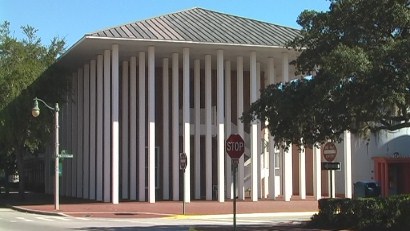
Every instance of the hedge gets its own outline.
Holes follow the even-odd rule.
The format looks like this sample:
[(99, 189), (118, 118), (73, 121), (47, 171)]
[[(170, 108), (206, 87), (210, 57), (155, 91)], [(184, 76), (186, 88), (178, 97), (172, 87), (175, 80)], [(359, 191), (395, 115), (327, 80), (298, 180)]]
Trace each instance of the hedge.
[(310, 227), (325, 228), (354, 229), (355, 230), (410, 230), (410, 195), (398, 195), (385, 198), (373, 198), (343, 199), (339, 198), (333, 199), (322, 199), (318, 201), (319, 209), (319, 213), (314, 215), (309, 223)]

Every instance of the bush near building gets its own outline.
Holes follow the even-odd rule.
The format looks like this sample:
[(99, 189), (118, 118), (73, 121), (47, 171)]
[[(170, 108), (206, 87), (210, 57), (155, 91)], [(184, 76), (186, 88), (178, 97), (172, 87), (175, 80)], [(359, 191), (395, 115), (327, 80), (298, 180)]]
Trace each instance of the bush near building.
[(339, 198), (333, 199), (322, 199), (318, 201), (319, 209), (319, 213), (314, 215), (309, 223), (309, 226), (320, 228), (334, 228), (358, 230), (410, 230), (410, 194), (408, 195), (400, 195), (383, 198), (378, 197), (374, 198), (344, 199)]

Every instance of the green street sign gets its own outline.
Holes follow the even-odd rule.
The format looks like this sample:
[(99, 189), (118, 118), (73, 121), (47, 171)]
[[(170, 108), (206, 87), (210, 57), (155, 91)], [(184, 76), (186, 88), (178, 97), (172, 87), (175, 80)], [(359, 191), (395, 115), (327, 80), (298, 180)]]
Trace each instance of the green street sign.
[(73, 154), (61, 154), (60, 153), (59, 158), (73, 158)]
[(68, 152), (66, 150), (62, 150), (60, 154), (57, 156), (60, 158), (73, 158), (73, 154), (66, 153)]

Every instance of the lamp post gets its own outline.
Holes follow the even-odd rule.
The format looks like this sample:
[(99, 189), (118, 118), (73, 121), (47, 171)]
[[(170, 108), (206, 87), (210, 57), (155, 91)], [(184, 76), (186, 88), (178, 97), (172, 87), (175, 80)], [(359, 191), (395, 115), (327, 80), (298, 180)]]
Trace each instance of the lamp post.
[(40, 109), (38, 105), (39, 101), (43, 103), (46, 107), (53, 111), (54, 111), (55, 117), (55, 167), (54, 178), (55, 176), (54, 193), (54, 204), (55, 210), (59, 210), (59, 119), (58, 121), (59, 108), (58, 103), (56, 103), (54, 108), (50, 106), (44, 101), (36, 97), (36, 98), (33, 99), (34, 103), (34, 107), (32, 109), (32, 116), (34, 117), (38, 117), (40, 113)]

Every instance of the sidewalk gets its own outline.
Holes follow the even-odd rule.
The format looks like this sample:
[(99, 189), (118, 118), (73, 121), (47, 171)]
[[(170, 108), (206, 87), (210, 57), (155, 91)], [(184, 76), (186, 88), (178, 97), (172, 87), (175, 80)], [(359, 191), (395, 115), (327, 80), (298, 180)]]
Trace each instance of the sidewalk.
[[(33, 193), (26, 193), (24, 200), (19, 199), (17, 194), (11, 193), (9, 197), (0, 199), (0, 204), (4, 204), (19, 210), (44, 214), (68, 216), (83, 217), (107, 217), (136, 218), (161, 217), (182, 215), (183, 205), (182, 201), (159, 201), (155, 203), (128, 201), (122, 201), (118, 204), (105, 203), (82, 199), (62, 197), (60, 199), (60, 211), (54, 210), (54, 206), (53, 195)], [(271, 213), (277, 215), (291, 213), (312, 213), (318, 212), (317, 201), (309, 198), (305, 200), (294, 199), (290, 202), (286, 202), (280, 199), (276, 200), (261, 200), (257, 202), (252, 202), (248, 199), (244, 201), (237, 201), (237, 214), (248, 214)], [(225, 215), (233, 213), (233, 201), (229, 200), (224, 202), (210, 201), (194, 201), (185, 204), (185, 215)]]

